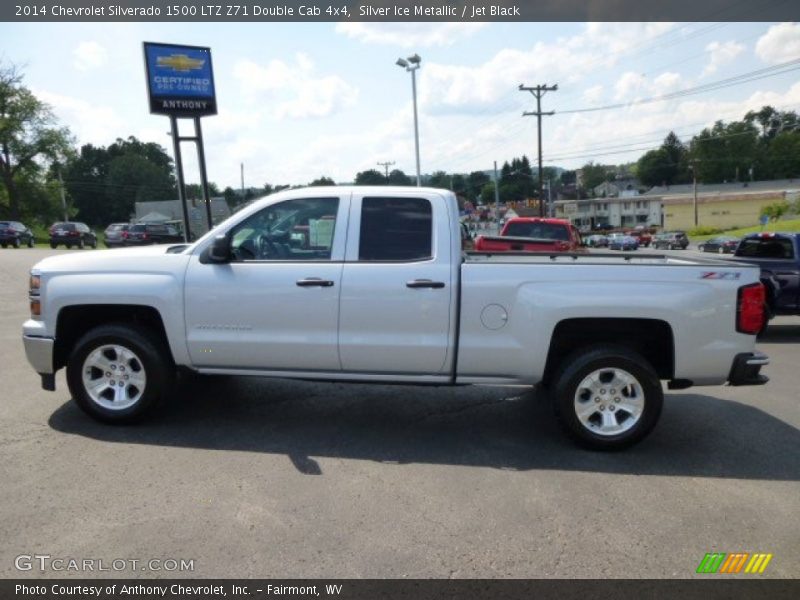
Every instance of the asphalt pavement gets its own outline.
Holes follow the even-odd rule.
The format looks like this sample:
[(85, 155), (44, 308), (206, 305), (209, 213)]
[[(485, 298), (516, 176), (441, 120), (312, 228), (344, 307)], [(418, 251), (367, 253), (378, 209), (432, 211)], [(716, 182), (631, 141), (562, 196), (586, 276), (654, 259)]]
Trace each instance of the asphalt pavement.
[(18, 571), (19, 555), (46, 555), (70, 559), (193, 561), (192, 572), (142, 571), (140, 566), (95, 574), (99, 576), (460, 578), (541, 577), (690, 578), (707, 552), (766, 552), (774, 555), (762, 577), (800, 577), (800, 414), (797, 389), (800, 358), (800, 318), (778, 318), (758, 347), (772, 358), (767, 387), (705, 387), (667, 393), (662, 419), (652, 435), (640, 445), (621, 453), (595, 453), (576, 448), (560, 431), (544, 396), (534, 391), (516, 388), (436, 388), (318, 383), (233, 377), (189, 379), (153, 420), (136, 426), (112, 427), (90, 421), (71, 400), (61, 371), (55, 392), (45, 392), (24, 357), (20, 326), (27, 317), (27, 271), (39, 258), (66, 250), (0, 250), (0, 388), (3, 397), (0, 412), (0, 577), (95, 576), (92, 572)]

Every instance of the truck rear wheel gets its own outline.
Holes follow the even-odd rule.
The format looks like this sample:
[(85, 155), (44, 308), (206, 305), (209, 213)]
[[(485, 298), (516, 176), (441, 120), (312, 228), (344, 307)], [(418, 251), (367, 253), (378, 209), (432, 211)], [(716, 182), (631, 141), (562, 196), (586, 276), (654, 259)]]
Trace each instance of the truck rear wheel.
[(171, 358), (163, 342), (151, 330), (120, 324), (110, 324), (96, 327), (84, 335), (75, 345), (67, 365), (67, 380), (71, 394), (80, 408), (95, 419), (108, 423), (123, 424), (137, 421), (149, 413), (167, 393), (170, 388), (174, 374)]
[(576, 353), (564, 361), (564, 367), (555, 375), (552, 391), (555, 411), (561, 425), (574, 440), (585, 447), (600, 450), (616, 450), (628, 447), (638, 442), (648, 435), (658, 421), (663, 403), (663, 393), (659, 377), (647, 360), (638, 354), (625, 348), (611, 345), (592, 346)]

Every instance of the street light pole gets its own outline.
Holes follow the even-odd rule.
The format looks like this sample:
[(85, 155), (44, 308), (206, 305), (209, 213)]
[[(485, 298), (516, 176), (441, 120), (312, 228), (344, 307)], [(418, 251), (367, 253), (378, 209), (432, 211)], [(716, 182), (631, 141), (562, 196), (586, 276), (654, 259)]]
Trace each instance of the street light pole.
[(415, 71), (420, 68), (421, 58), (417, 53), (405, 59), (399, 58), (396, 62), (396, 64), (411, 73), (412, 81), (412, 95), (413, 101), (414, 123), (415, 154), (416, 156), (416, 171), (417, 187), (421, 186), (420, 156), (419, 145), (418, 118), (416, 84)]

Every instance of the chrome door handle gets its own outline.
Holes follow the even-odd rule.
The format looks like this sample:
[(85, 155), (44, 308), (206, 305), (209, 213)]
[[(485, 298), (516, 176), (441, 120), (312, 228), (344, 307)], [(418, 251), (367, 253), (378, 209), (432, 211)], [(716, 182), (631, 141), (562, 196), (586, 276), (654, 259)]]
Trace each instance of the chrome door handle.
[(446, 287), (444, 282), (433, 281), (428, 279), (417, 279), (415, 280), (409, 281), (406, 283), (406, 287), (415, 289), (420, 288), (427, 288), (440, 289)]
[(307, 278), (296, 281), (296, 285), (302, 287), (332, 287), (334, 284), (334, 282), (330, 280), (324, 280), (319, 278), (315, 278)]

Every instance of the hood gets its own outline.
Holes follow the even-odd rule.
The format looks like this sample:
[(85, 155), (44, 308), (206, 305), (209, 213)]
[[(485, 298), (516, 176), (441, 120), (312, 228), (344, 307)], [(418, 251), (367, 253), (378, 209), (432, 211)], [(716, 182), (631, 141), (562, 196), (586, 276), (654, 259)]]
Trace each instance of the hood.
[(164, 244), (160, 245), (102, 250), (81, 250), (61, 253), (44, 259), (36, 264), (33, 269), (42, 272), (65, 272), (118, 271), (147, 271), (158, 270), (159, 264), (163, 264), (166, 269), (170, 268), (177, 259), (184, 263), (188, 258), (188, 254), (169, 252), (167, 251), (181, 244)]

